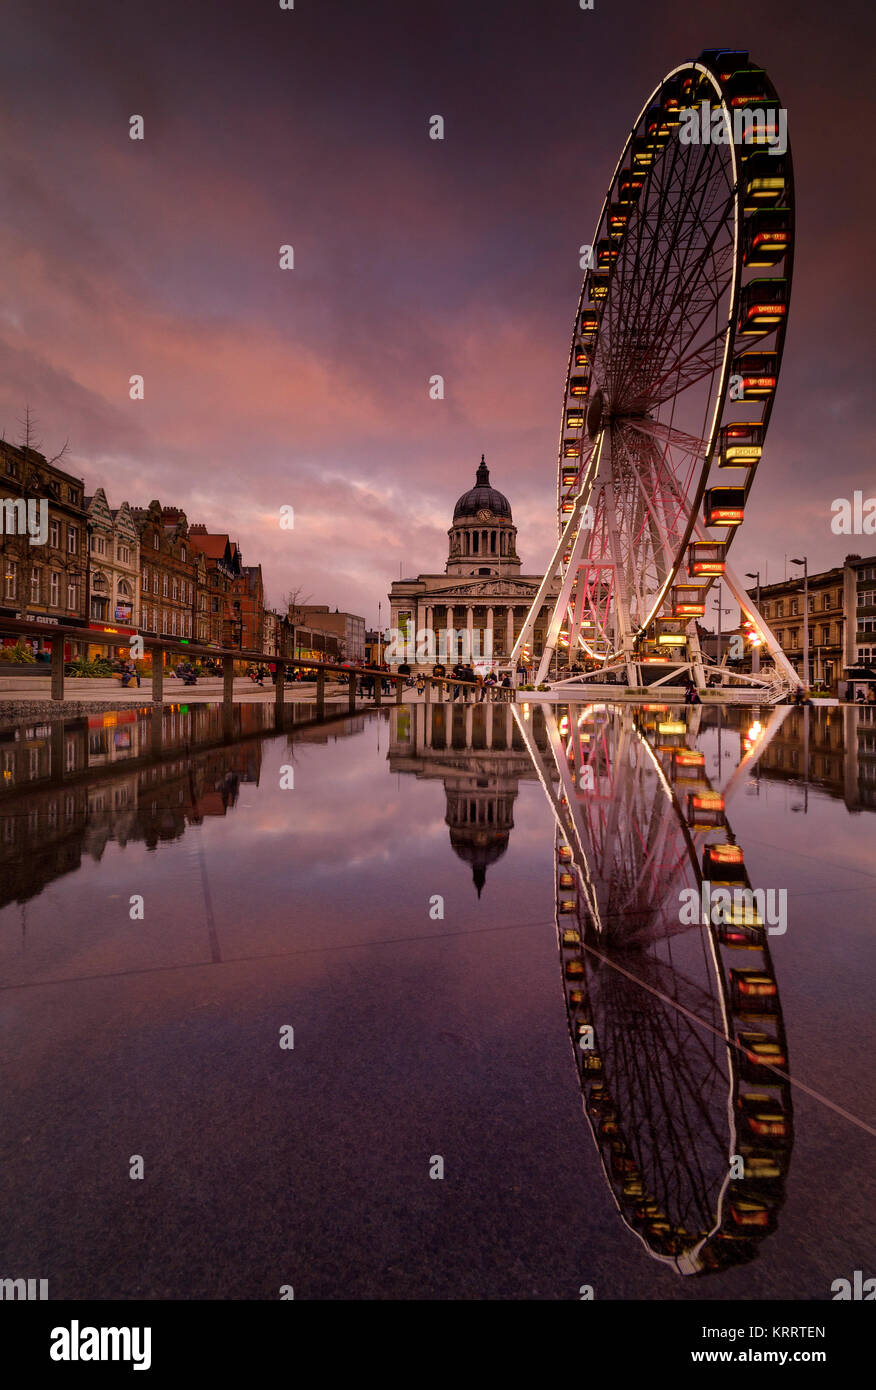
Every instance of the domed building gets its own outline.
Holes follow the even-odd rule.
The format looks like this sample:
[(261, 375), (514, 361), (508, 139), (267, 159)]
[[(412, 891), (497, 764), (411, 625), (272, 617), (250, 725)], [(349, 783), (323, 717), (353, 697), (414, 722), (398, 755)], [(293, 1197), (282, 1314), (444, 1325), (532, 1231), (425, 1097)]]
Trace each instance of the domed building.
[[(440, 644), (440, 635), (449, 629), (469, 632), (469, 650), (477, 656), (492, 651), (493, 658), (500, 662), (508, 657), (544, 576), (521, 574), (521, 560), (517, 550), (517, 532), (508, 498), (491, 484), (489, 469), (482, 454), (473, 486), (459, 497), (454, 508), (449, 536), (449, 550), (444, 575), (423, 574), (393, 582), (390, 592), (390, 628), (410, 635), (411, 642), (424, 629), (436, 634), (436, 649)], [(559, 586), (558, 579), (546, 596), (542, 621), (548, 622)], [(541, 632), (536, 628), (536, 647), (540, 644)]]

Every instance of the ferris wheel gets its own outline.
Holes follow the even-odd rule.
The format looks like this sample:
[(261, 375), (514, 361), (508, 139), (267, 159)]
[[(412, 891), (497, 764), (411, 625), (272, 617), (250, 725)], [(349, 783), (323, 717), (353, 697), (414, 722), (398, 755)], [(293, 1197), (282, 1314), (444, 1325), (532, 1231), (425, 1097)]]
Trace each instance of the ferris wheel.
[(555, 652), (597, 674), (625, 668), (629, 685), (649, 684), (684, 665), (703, 679), (695, 620), (705, 614), (708, 588), (723, 576), (785, 680), (794, 684), (798, 678), (727, 564), (728, 549), (744, 521), (776, 394), (790, 301), (794, 229), (793, 177), (785, 111), (767, 74), (742, 51), (709, 50), (665, 75), (636, 118), (611, 179), (590, 248), (582, 248), (587, 269), (577, 310), (566, 376), (557, 468), (558, 545), (512, 655), (532, 647), (536, 620), (560, 577), (560, 590), (544, 635), (537, 680), (544, 681)]

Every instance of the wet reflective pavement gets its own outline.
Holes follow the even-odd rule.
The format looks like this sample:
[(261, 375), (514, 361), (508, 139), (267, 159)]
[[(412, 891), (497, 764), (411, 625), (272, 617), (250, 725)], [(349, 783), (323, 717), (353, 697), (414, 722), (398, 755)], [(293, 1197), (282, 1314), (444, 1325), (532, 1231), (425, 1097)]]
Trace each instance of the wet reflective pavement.
[[(319, 725), (298, 705), (278, 731), (271, 707), (178, 706), (0, 729), (0, 1013), (4, 1123), (0, 1149), (3, 1271), (48, 1279), (50, 1298), (276, 1298), (285, 1284), (300, 1298), (576, 1298), (586, 1283), (598, 1298), (830, 1298), (833, 1280), (873, 1273), (874, 1025), (871, 997), (876, 959), (876, 724), (869, 709), (762, 710), (599, 705), (473, 707), (405, 706)], [(703, 881), (774, 890), (786, 926), (681, 918), (685, 891), (701, 902)], [(143, 1180), (130, 1178), (132, 1156), (143, 1157)]]

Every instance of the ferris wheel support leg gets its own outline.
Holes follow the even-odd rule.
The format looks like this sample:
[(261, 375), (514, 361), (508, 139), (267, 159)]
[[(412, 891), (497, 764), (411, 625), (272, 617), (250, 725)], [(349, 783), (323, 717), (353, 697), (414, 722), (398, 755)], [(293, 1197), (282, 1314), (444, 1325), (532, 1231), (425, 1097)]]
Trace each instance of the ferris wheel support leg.
[(564, 553), (576, 526), (578, 530), (563, 577), (559, 594), (555, 602), (545, 637), (545, 645), (539, 661), (536, 685), (545, 681), (556, 648), (580, 561), (589, 544), (590, 528), (580, 525), (585, 505), (585, 499), (582, 493), (576, 500), (576, 505), (562, 534), (546, 576), (536, 595), (512, 654), (512, 666), (529, 632), (534, 631), (534, 625), (548, 587), (548, 575), (554, 575), (561, 564)]
[[(562, 558), (569, 543), (579, 511), (577, 508), (570, 516), (560, 538), (537, 591), (509, 657), (509, 664), (514, 672), (524, 647), (533, 639), (536, 618), (540, 612), (552, 584), (561, 566)], [(543, 678), (539, 674), (539, 681)]]
[(723, 578), (742, 611), (752, 624), (774, 662), (777, 669), (793, 688), (802, 685), (801, 679), (783, 651), (777, 640), (733, 570), (725, 565)]
[(632, 625), (629, 614), (628, 593), (618, 530), (613, 487), (611, 483), (605, 483), (607, 529), (614, 568), (615, 598), (621, 650), (626, 669), (629, 688), (637, 688), (640, 684), (638, 666), (634, 657)]

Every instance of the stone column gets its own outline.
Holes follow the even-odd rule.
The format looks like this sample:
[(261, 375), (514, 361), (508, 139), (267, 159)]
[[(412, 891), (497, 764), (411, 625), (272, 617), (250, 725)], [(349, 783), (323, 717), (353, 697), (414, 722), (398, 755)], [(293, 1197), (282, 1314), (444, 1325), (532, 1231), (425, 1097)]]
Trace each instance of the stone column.
[(493, 714), (494, 708), (492, 702), (488, 702), (485, 707), (485, 729), (486, 747), (492, 750), (493, 742)]
[(466, 617), (468, 640), (468, 660), (472, 660), (473, 642), (473, 631), (474, 621), (472, 604), (468, 604), (466, 611)]
[(487, 610), (485, 635), (484, 639), (485, 655), (488, 650), (491, 660), (492, 658), (492, 649), (494, 625), (494, 610), (491, 605)]
[(473, 712), (474, 707), (471, 703), (465, 706), (465, 747), (468, 751), (472, 746)]
[(506, 635), (507, 655), (510, 657), (514, 641), (514, 606), (509, 604), (507, 609), (506, 628)]
[[(445, 631), (449, 634), (453, 627), (454, 619), (454, 608), (448, 604), (447, 609), (447, 615), (445, 625)], [(449, 635), (445, 638), (448, 646), (445, 662), (452, 666), (453, 660), (449, 645), (451, 640)]]
[[(425, 611), (425, 626), (427, 630), (432, 636), (432, 640), (434, 644), (434, 609), (432, 604), (427, 604)], [(437, 647), (436, 649), (436, 660), (437, 658)], [(430, 662), (430, 665), (435, 663)]]

